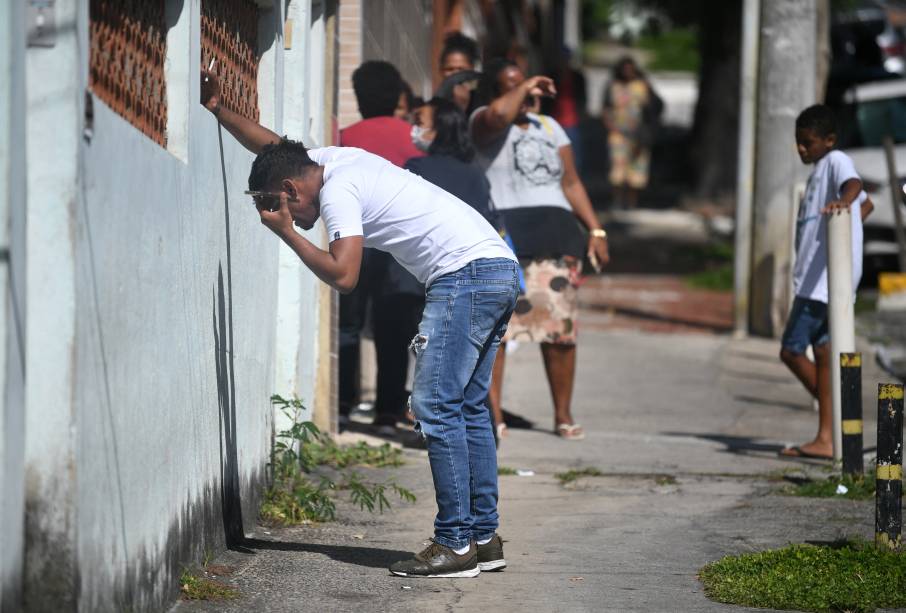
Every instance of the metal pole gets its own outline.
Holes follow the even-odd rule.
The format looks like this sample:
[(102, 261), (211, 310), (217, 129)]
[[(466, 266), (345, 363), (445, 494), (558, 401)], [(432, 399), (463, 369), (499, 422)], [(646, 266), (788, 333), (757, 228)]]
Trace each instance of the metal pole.
[(876, 506), (876, 545), (895, 549), (901, 545), (902, 518), (902, 481), (904, 386), (900, 384), (878, 384), (877, 455)]
[(900, 272), (906, 273), (906, 230), (904, 230), (904, 223), (902, 211), (903, 193), (900, 187), (895, 161), (893, 138), (889, 135), (885, 135), (882, 142), (884, 147), (888, 172), (890, 190), (895, 222), (895, 234), (898, 245), (898, 255)]
[(862, 477), (863, 471), (863, 430), (861, 384), (861, 369), (862, 357), (861, 353), (842, 353), (840, 357), (842, 409), (842, 449), (843, 473)]
[(760, 0), (744, 0), (743, 9), (740, 80), (739, 135), (736, 201), (734, 263), (734, 332), (737, 337), (743, 337), (748, 334), (749, 288), (751, 272), (751, 236), (756, 144), (756, 98), (757, 94)]
[(842, 404), (840, 370), (840, 353), (849, 353), (855, 351), (852, 266), (852, 210), (827, 216), (828, 294), (829, 320), (831, 351), (831, 389), (833, 416), (833, 440), (834, 460), (842, 459)]

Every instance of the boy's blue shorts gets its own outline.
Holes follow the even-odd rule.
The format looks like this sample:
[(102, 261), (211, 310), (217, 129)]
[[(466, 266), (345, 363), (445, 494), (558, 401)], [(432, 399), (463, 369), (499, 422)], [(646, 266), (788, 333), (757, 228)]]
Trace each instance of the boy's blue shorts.
[(804, 354), (809, 345), (817, 347), (829, 342), (828, 307), (825, 303), (797, 296), (794, 300), (782, 339), (782, 347), (795, 354)]

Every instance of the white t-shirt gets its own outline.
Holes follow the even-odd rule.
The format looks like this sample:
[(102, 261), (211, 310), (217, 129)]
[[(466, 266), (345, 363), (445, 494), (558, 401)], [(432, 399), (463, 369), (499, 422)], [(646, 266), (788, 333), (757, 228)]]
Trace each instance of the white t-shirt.
[(469, 205), (420, 177), (362, 149), (347, 147), (312, 148), (308, 153), (312, 160), (325, 167), (323, 187), (320, 191), (320, 215), (326, 227), (330, 241), (350, 236), (363, 236), (365, 246), (388, 252), (421, 282), (428, 285), (439, 276), (458, 270), (474, 260), (485, 258), (505, 258), (515, 261), (515, 255), (488, 222)]
[[(796, 258), (793, 270), (794, 295), (826, 303), (828, 299), (827, 266), (827, 216), (819, 212), (830, 202), (840, 198), (842, 186), (847, 180), (859, 178), (852, 160), (841, 151), (833, 150), (818, 161), (809, 177), (805, 194), (799, 206), (796, 230)], [(863, 233), (860, 206), (867, 196), (863, 190), (851, 205), (852, 233), (852, 254), (853, 290), (857, 288), (862, 272), (862, 251)]]
[[(556, 120), (548, 116), (528, 113), (529, 124), (525, 130), (513, 125), (496, 141), (478, 149), (478, 162), (485, 171), (491, 185), (491, 196), (495, 208), (500, 210), (536, 206), (557, 206), (573, 212), (571, 207), (562, 190), (561, 183), (563, 168), (559, 152), (560, 148), (572, 144), (565, 132)], [(473, 121), (478, 112), (487, 107), (481, 107), (472, 114)]]

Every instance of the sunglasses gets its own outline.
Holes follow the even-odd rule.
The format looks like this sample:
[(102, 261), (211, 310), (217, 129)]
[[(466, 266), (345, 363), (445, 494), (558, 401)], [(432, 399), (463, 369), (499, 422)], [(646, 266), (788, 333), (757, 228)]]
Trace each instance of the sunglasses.
[[(252, 196), (253, 203), (256, 207), (260, 207), (272, 212), (279, 210), (279, 202), (282, 192), (273, 192), (253, 190), (247, 190), (243, 193)], [(295, 202), (298, 200), (294, 198), (291, 198), (287, 196), (287, 200)]]

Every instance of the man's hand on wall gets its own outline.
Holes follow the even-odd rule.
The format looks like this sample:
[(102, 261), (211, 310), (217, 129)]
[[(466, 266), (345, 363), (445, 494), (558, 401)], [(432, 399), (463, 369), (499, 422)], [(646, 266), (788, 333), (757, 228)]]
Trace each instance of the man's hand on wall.
[(201, 97), (200, 101), (203, 106), (216, 115), (218, 113), (220, 104), (220, 83), (218, 78), (211, 72), (203, 68), (201, 69)]

